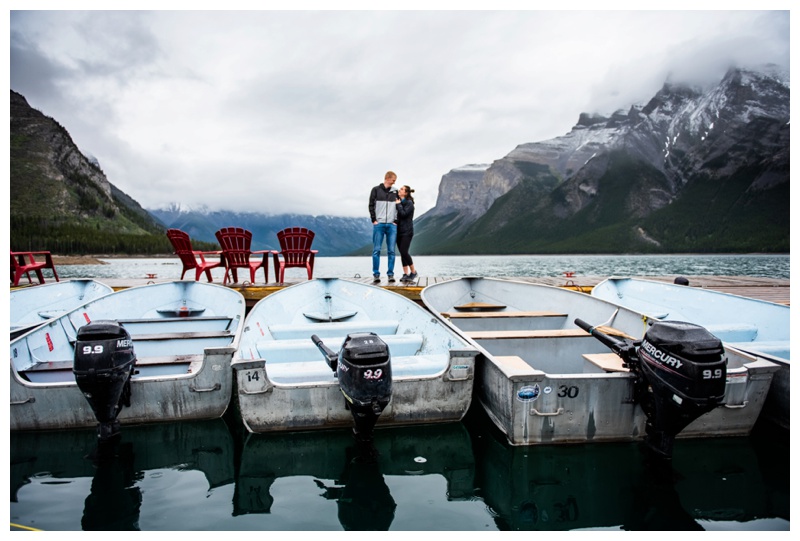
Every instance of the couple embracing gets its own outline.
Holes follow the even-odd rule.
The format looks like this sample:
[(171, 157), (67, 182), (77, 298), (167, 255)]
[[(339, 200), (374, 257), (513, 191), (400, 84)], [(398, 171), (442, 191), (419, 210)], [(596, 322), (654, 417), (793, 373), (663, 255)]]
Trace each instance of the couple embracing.
[(400, 280), (404, 282), (411, 282), (418, 278), (409, 251), (413, 234), (413, 226), (414, 204), (412, 194), (414, 190), (404, 185), (397, 191), (393, 187), (397, 179), (395, 172), (389, 171), (385, 175), (384, 182), (371, 190), (369, 200), (369, 211), (373, 226), (373, 245), (372, 260), (373, 283), (380, 283), (380, 254), (384, 240), (386, 240), (388, 259), (388, 267), (387, 272), (388, 282), (394, 282), (395, 244), (399, 250), (404, 273)]

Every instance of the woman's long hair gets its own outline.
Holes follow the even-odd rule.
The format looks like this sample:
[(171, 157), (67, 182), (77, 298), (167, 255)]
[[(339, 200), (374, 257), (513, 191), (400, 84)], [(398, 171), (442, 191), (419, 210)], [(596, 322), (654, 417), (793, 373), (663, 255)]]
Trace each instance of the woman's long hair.
[(408, 186), (409, 185), (405, 185), (401, 188), (404, 188), (406, 192), (406, 196), (413, 204), (414, 200), (414, 199), (412, 195), (411, 194), (415, 191)]

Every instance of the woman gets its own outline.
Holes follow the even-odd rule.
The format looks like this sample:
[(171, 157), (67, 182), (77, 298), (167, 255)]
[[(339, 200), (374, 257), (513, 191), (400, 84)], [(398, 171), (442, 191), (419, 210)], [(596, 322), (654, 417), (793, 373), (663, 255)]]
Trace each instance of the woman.
[(417, 279), (417, 275), (409, 250), (413, 236), (414, 201), (411, 194), (415, 191), (405, 184), (398, 190), (398, 198), (396, 202), (397, 212), (397, 246), (400, 253), (404, 273), (400, 280), (402, 282), (411, 282)]

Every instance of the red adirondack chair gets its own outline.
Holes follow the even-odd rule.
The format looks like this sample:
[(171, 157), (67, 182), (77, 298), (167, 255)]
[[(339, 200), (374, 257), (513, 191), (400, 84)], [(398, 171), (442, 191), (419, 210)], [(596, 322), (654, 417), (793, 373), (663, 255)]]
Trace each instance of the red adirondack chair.
[[(195, 280), (198, 281), (204, 272), (209, 282), (213, 282), (211, 269), (224, 266), (224, 257), (221, 251), (199, 251), (193, 250), (189, 235), (184, 231), (177, 229), (168, 229), (166, 233), (175, 251), (174, 252), (181, 260), (183, 267), (181, 278), (182, 281), (186, 272), (195, 268)], [(205, 255), (216, 255), (220, 256), (220, 260), (212, 260), (206, 261)]]
[(276, 233), (281, 247), (280, 251), (273, 251), (273, 255), (276, 279), (280, 283), (284, 283), (284, 272), (286, 268), (306, 268), (309, 281), (313, 275), (314, 259), (318, 251), (310, 249), (316, 233), (308, 229), (300, 227), (290, 227)]
[[(16, 252), (10, 251), (10, 278), (13, 286), (18, 286), (20, 280), (23, 275), (27, 276), (29, 283), (33, 283), (30, 276), (30, 272), (35, 272), (40, 284), (44, 284), (45, 280), (41, 269), (47, 268), (52, 270), (55, 279), (58, 283), (59, 279), (51, 255), (50, 251), (26, 252)], [(45, 261), (36, 261), (35, 256), (44, 256)]]
[[(251, 283), (255, 283), (255, 276), (258, 269), (263, 268), (266, 283), (268, 280), (268, 266), (270, 250), (256, 251), (251, 251), (250, 247), (252, 239), (252, 232), (239, 227), (225, 227), (216, 232), (216, 237), (222, 249), (226, 270), (224, 284), (227, 284), (230, 271), (234, 283), (238, 282), (237, 268), (249, 268)], [(250, 255), (263, 255), (262, 259), (251, 261)]]

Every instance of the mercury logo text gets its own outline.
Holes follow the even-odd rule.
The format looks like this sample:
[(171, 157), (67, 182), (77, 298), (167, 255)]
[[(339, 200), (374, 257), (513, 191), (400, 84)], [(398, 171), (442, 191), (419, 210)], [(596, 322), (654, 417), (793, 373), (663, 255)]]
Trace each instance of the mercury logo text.
[(660, 350), (646, 340), (643, 340), (642, 346), (648, 354), (661, 363), (669, 365), (677, 369), (681, 367), (683, 363), (674, 357)]

